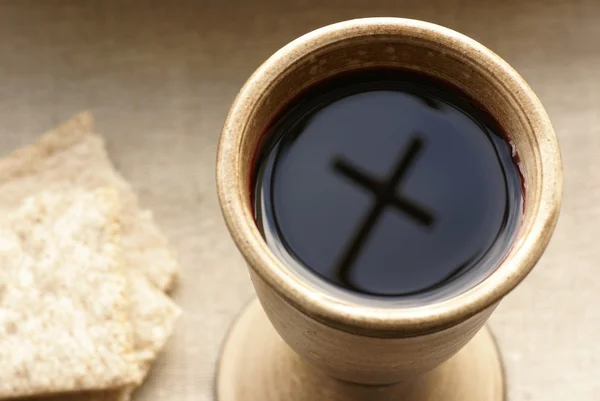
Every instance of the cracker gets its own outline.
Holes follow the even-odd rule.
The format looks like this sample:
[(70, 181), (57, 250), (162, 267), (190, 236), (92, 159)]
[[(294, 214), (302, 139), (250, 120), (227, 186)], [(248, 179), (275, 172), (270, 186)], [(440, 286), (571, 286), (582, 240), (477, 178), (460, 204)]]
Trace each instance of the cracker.
[[(103, 140), (92, 132), (92, 119), (90, 113), (83, 113), (41, 137), (33, 144), (14, 152), (8, 157), (0, 160), (0, 218), (16, 208), (23, 198), (38, 191), (42, 188), (60, 190), (77, 186), (91, 189), (106, 185), (112, 185), (118, 190), (123, 206), (121, 217), (125, 265), (130, 283), (130, 297), (131, 303), (129, 313), (134, 332), (134, 352), (143, 376), (149, 371), (150, 365), (169, 337), (180, 311), (170, 298), (155, 287), (165, 290), (171, 287), (176, 277), (178, 266), (166, 239), (158, 228), (150, 211), (139, 209), (136, 196), (127, 182), (116, 172), (107, 156)], [(101, 391), (69, 395), (68, 401), (123, 401), (129, 399), (133, 386), (118, 391)], [(62, 400), (66, 395), (52, 397)]]
[[(165, 237), (158, 228), (150, 211), (140, 209), (136, 196), (129, 185), (114, 169), (107, 155), (102, 138), (92, 133), (92, 119), (90, 113), (83, 113), (42, 136), (33, 144), (14, 152), (8, 157), (0, 160), (0, 218), (16, 208), (23, 198), (42, 189), (63, 190), (77, 186), (91, 189), (107, 185), (117, 188), (123, 205), (121, 220), (125, 264), (130, 285), (130, 306), (129, 315), (133, 324), (135, 356), (143, 375), (147, 373), (151, 363), (167, 341), (180, 311), (170, 298), (156, 288), (167, 290), (173, 285), (179, 267)], [(126, 401), (133, 390), (129, 387), (121, 390), (68, 395), (75, 401)]]
[(25, 200), (21, 206), (8, 217), (0, 235), (0, 362), (0, 398), (57, 393), (69, 391), (102, 389), (133, 385), (139, 382), (140, 377), (133, 352), (133, 339), (131, 325), (128, 320), (127, 281), (123, 271), (120, 233), (118, 196), (115, 190), (100, 189), (92, 192), (72, 191), (59, 193), (45, 192)]
[(129, 274), (129, 281), (131, 309), (129, 315), (134, 328), (134, 348), (137, 361), (144, 376), (148, 373), (152, 363), (164, 346), (172, 333), (176, 321), (181, 313), (179, 307), (165, 294), (154, 286), (144, 277), (134, 274)]
[(130, 186), (114, 168), (107, 155), (103, 139), (99, 136), (93, 133), (93, 119), (89, 113), (82, 113), (71, 120), (41, 136), (35, 143), (14, 152), (9, 156), (0, 160), (0, 219), (7, 213), (15, 209), (23, 199), (42, 190), (63, 190), (76, 187), (91, 189), (108, 186), (115, 187), (119, 192), (123, 207), (123, 239), (127, 247), (135, 247), (136, 252), (125, 252), (125, 265), (145, 276), (160, 289), (167, 291), (172, 288), (177, 277), (178, 265), (166, 238), (158, 228), (151, 213), (140, 208), (137, 197)]
[[(143, 376), (147, 374), (153, 361), (168, 339), (173, 329), (174, 324), (180, 314), (180, 310), (166, 295), (151, 284), (143, 277), (134, 274), (130, 276), (131, 304), (130, 315), (134, 328), (134, 345), (136, 358)], [(125, 388), (117, 390), (99, 391), (61, 395), (37, 399), (34, 401), (128, 401), (136, 386), (130, 386)]]

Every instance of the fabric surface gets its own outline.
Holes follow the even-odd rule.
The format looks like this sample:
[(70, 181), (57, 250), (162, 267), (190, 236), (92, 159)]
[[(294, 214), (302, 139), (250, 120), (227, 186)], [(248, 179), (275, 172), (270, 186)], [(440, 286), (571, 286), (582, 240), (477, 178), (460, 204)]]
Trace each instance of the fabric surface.
[(179, 2), (170, 6), (169, 2), (59, 1), (32, 2), (12, 0), (0, 2), (0, 149), (3, 154), (31, 141), (41, 133), (82, 110), (91, 110), (96, 118), (98, 131), (106, 136), (111, 159), (140, 195), (142, 205), (151, 209), (175, 247), (183, 267), (180, 283), (173, 296), (185, 311), (171, 341), (135, 400), (213, 401), (213, 382), (220, 344), (235, 315), (254, 294), (242, 259), (231, 241), (221, 217), (216, 196), (214, 175), (215, 153), (220, 129), (234, 96), (251, 72), (280, 46), (311, 29), (340, 20), (366, 16), (399, 16), (423, 19), (456, 29), (482, 42), (512, 64), (525, 77), (545, 105), (559, 137), (565, 168), (565, 195), (561, 218), (547, 253), (527, 280), (505, 299), (489, 321), (501, 345), (507, 369), (509, 401), (595, 401), (600, 400), (600, 308), (600, 280), (596, 279), (600, 250), (596, 244), (600, 229), (600, 112), (600, 3), (594, 0), (467, 1), (463, 0), (292, 1), (280, 2), (273, 0)]

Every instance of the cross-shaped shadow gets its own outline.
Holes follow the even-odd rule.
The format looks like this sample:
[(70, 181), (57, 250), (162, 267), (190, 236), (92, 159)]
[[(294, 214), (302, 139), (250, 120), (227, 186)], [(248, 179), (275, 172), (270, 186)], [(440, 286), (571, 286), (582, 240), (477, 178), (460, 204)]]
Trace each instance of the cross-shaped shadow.
[(375, 227), (386, 207), (390, 206), (404, 213), (418, 225), (430, 227), (436, 222), (433, 213), (408, 198), (396, 196), (396, 189), (403, 179), (424, 146), (424, 141), (418, 136), (414, 136), (405, 151), (400, 157), (395, 168), (385, 180), (380, 180), (341, 159), (334, 159), (333, 164), (334, 170), (356, 184), (371, 192), (375, 202), (369, 212), (364, 216), (351, 240), (350, 244), (344, 252), (337, 266), (338, 277), (350, 288), (356, 288), (349, 276), (350, 271), (366, 242), (369, 235)]

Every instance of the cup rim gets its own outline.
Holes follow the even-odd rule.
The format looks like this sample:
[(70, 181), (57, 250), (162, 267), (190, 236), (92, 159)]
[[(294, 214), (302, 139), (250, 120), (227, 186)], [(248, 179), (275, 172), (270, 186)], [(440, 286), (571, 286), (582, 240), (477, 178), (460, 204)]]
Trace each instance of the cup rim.
[[(220, 206), (231, 235), (252, 270), (287, 302), (305, 314), (323, 323), (348, 331), (374, 336), (386, 335), (409, 336), (440, 330), (457, 324), (496, 304), (523, 280), (536, 264), (547, 246), (557, 221), (562, 197), (562, 169), (559, 148), (550, 120), (537, 96), (518, 73), (501, 58), (476, 41), (455, 31), (432, 23), (402, 18), (378, 17), (351, 20), (332, 24), (307, 33), (280, 49), (258, 68), (244, 85), (235, 100), (226, 119), (218, 146), (216, 175)], [(241, 142), (248, 113), (260, 99), (260, 92), (277, 76), (276, 72), (293, 64), (295, 60), (329, 44), (358, 36), (370, 35), (374, 32), (401, 35), (413, 35), (437, 41), (447, 46), (469, 52), (484, 63), (510, 90), (515, 99), (526, 111), (531, 128), (536, 136), (536, 145), (541, 155), (539, 163), (541, 192), (540, 201), (536, 208), (533, 223), (510, 260), (503, 262), (484, 280), (467, 290), (451, 298), (423, 305), (406, 308), (391, 309), (348, 302), (316, 290), (290, 272), (269, 249), (259, 232), (251, 212), (244, 205), (244, 196), (248, 196), (247, 189), (240, 185), (239, 174), (242, 161), (238, 150)]]

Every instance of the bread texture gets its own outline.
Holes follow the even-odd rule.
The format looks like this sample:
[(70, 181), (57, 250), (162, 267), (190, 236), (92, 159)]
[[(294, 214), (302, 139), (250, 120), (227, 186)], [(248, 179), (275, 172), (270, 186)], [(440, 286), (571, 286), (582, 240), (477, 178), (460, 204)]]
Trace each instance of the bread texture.
[[(172, 332), (174, 324), (181, 313), (179, 308), (162, 292), (149, 283), (145, 278), (135, 275), (130, 275), (130, 293), (131, 297), (130, 316), (134, 329), (134, 353), (142, 378), (147, 374), (157, 354), (163, 347)], [(133, 385), (114, 390), (81, 392), (69, 394), (64, 394), (39, 398), (35, 398), (35, 401), (128, 401), (137, 386)]]
[[(146, 375), (153, 361), (168, 339), (181, 312), (177, 306), (163, 291), (171, 289), (175, 282), (179, 267), (167, 240), (158, 227), (151, 212), (139, 207), (137, 197), (130, 186), (114, 168), (107, 155), (103, 138), (93, 133), (93, 121), (90, 113), (81, 113), (76, 117), (43, 135), (34, 143), (16, 151), (0, 161), (0, 227), (4, 217), (14, 211), (25, 198), (41, 191), (69, 191), (76, 187), (87, 190), (108, 186), (115, 188), (122, 207), (118, 215), (122, 230), (123, 264), (128, 285), (129, 306), (128, 315), (133, 327), (133, 351), (135, 360), (142, 377)], [(47, 397), (42, 399), (61, 401), (127, 401), (137, 384), (123, 386), (115, 390), (85, 392)]]
[(121, 235), (119, 219), (120, 208), (116, 191), (109, 189), (99, 189), (91, 192), (76, 190), (61, 192), (44, 192), (24, 200), (21, 206), (7, 216), (6, 222), (0, 232), (0, 362), (0, 398), (8, 398), (70, 391), (103, 389), (135, 385), (141, 378), (133, 350), (133, 331), (129, 319), (128, 286), (122, 262)]
[(150, 211), (141, 209), (136, 195), (130, 186), (114, 168), (107, 155), (103, 138), (93, 133), (93, 119), (90, 113), (82, 113), (45, 134), (32, 144), (16, 151), (4, 159), (0, 159), (0, 220), (18, 206), (23, 199), (44, 190), (58, 191), (78, 187), (90, 190), (109, 186), (117, 189), (123, 206), (122, 219), (123, 241), (130, 247), (135, 247), (136, 252), (124, 252), (124, 264), (130, 269), (138, 272), (160, 289), (166, 291), (170, 290), (176, 281), (178, 273), (178, 264), (165, 236), (161, 233)]

